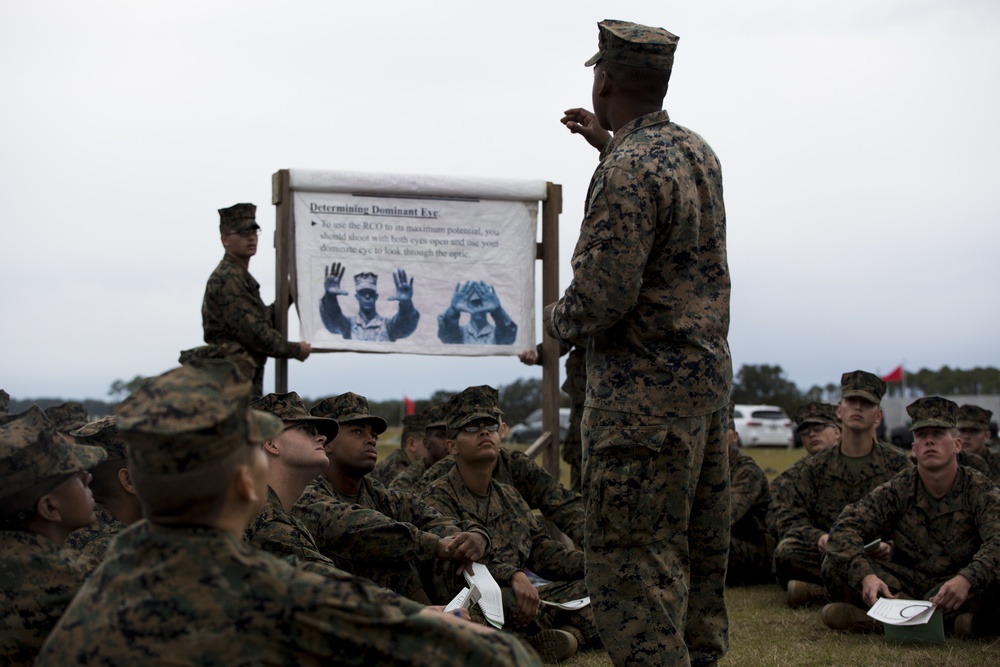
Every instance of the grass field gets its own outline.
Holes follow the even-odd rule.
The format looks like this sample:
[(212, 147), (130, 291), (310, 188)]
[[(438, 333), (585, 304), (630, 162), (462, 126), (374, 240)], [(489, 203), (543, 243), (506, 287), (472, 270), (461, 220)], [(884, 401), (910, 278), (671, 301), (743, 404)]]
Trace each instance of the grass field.
[[(784, 602), (784, 592), (776, 585), (729, 588), (726, 593), (730, 619), (730, 651), (719, 664), (732, 667), (896, 667), (972, 667), (1000, 665), (1000, 639), (966, 640), (947, 639), (942, 645), (888, 643), (881, 635), (846, 634), (829, 630), (821, 623), (819, 607), (791, 610)], [(790, 450), (774, 448), (745, 448), (744, 452), (753, 457), (771, 479), (804, 455), (804, 449)], [(572, 667), (609, 667), (612, 663), (604, 651), (588, 651), (563, 664)], [(380, 456), (388, 455), (398, 444), (398, 429), (387, 433), (378, 446)], [(568, 468), (564, 463), (561, 472), (562, 483), (568, 484)]]

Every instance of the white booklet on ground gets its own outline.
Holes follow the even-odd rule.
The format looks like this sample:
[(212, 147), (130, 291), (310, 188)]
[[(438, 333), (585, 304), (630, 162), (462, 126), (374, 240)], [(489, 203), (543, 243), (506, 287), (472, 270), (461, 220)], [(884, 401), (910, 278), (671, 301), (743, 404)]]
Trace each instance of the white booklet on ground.
[(879, 598), (866, 614), (872, 618), (883, 623), (896, 626), (910, 626), (927, 624), (933, 615), (935, 608), (931, 602), (923, 600), (914, 600)]

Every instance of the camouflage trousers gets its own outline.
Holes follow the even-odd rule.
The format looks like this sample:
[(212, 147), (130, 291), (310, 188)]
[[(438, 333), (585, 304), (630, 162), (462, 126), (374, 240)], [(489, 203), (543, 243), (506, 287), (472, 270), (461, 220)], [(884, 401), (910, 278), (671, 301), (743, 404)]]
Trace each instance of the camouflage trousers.
[(587, 408), (582, 423), (585, 445), (583, 494), (586, 502), (586, 579), (597, 627), (614, 665), (699, 665), (719, 659), (728, 649), (728, 620), (724, 592), (730, 533), (730, 507), (726, 408), (705, 416), (676, 418), (651, 417)]
[(583, 447), (578, 427), (575, 429), (571, 426), (566, 439), (562, 444), (562, 460), (568, 463), (570, 467), (570, 489), (579, 493), (582, 487), (582, 469)]
[(798, 580), (813, 583), (822, 583), (823, 579), (820, 568), (823, 555), (818, 549), (816, 543), (793, 537), (788, 537), (781, 540), (775, 548), (773, 560), (774, 573), (782, 587), (786, 587), (789, 580)]
[[(895, 563), (871, 560), (874, 572), (889, 588), (893, 595), (906, 599), (927, 600), (934, 596), (942, 585), (954, 576), (932, 577), (915, 569)], [(994, 584), (978, 594), (972, 594), (958, 611), (943, 611), (946, 628), (952, 626), (957, 615), (968, 612), (989, 617), (993, 624), (992, 632), (1000, 631), (1000, 621), (997, 617), (1000, 612), (1000, 585)], [(832, 600), (847, 602), (863, 609), (869, 608), (861, 596), (861, 583), (851, 587), (846, 569), (835, 566), (829, 558), (822, 561), (822, 573)]]
[[(602, 643), (595, 624), (593, 611), (590, 606), (577, 610), (564, 610), (551, 605), (540, 604), (538, 615), (534, 621), (523, 627), (514, 626), (513, 619), (516, 604), (516, 597), (511, 586), (503, 585), (501, 589), (505, 618), (504, 630), (525, 636), (531, 636), (543, 630), (562, 628), (568, 626), (577, 629), (584, 640), (579, 649), (599, 648)], [(555, 582), (538, 586), (539, 599), (555, 602), (565, 602), (581, 599), (588, 595), (584, 580), (577, 580), (569, 582)]]

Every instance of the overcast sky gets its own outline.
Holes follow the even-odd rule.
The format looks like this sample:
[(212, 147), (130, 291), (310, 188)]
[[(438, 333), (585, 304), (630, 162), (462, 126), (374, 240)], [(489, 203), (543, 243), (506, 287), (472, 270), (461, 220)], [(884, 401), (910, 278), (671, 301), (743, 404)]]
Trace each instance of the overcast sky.
[[(596, 50), (598, 20), (614, 17), (664, 27), (681, 37), (666, 105), (672, 119), (707, 138), (723, 165), (733, 286), (730, 340), (735, 364), (779, 364), (800, 388), (839, 381), (841, 372), (858, 368), (885, 374), (903, 361), (908, 369), (999, 365), (997, 294), (1000, 129), (997, 122), (1000, 4), (992, 0), (652, 1), (608, 2), (363, 2), (0, 0), (0, 200), (3, 325), (0, 329), (0, 386), (16, 397), (104, 398), (113, 380), (157, 374), (175, 365), (179, 350), (202, 344), (200, 306), (206, 280), (222, 256), (216, 209), (244, 201), (257, 202), (263, 240), (250, 268), (269, 303), (275, 295), (271, 175), (282, 167), (548, 180), (563, 185), (560, 250), (564, 288), (596, 152), (558, 123), (564, 108), (590, 105), (591, 71), (582, 65)], [(429, 396), (432, 391), (541, 375), (510, 357), (479, 358), (336, 353), (290, 363), (290, 389), (312, 398), (351, 390), (376, 399)], [(273, 387), (270, 362), (265, 387)]]

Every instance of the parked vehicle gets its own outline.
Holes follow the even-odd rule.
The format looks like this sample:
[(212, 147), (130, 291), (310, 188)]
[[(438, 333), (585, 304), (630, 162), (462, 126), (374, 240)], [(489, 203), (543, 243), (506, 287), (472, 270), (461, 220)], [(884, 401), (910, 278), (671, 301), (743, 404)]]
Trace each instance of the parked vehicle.
[(794, 447), (794, 424), (781, 407), (766, 405), (738, 405), (734, 405), (734, 418), (736, 430), (739, 436), (738, 445), (742, 447), (751, 446), (784, 446), (790, 448)]
[[(508, 440), (515, 443), (531, 444), (542, 434), (542, 409), (536, 409), (524, 421), (511, 427), (507, 435)], [(570, 408), (559, 408), (559, 442), (564, 441), (570, 425)]]

